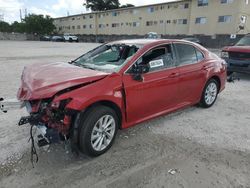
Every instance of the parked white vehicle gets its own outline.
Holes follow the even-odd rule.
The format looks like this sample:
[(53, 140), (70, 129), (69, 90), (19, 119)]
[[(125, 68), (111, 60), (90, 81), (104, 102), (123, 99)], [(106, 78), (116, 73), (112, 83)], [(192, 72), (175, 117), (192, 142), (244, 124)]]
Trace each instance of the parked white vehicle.
[(79, 42), (78, 37), (74, 35), (70, 34), (64, 34), (64, 36), (63, 36), (65, 41), (72, 42)]

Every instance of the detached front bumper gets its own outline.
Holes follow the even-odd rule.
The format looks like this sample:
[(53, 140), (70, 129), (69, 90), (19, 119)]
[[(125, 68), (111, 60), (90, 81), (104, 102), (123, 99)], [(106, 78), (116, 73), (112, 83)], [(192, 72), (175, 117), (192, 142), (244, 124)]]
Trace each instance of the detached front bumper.
[(41, 117), (38, 116), (40, 115), (31, 115), (29, 116), (25, 116), (20, 119), (18, 124), (19, 126), (27, 124), (31, 124), (29, 125), (34, 126), (37, 128), (37, 136), (38, 140), (37, 143), (39, 147), (42, 147), (51, 144), (60, 142), (61, 139), (60, 134), (57, 129), (49, 128), (46, 125), (46, 124), (41, 123)]

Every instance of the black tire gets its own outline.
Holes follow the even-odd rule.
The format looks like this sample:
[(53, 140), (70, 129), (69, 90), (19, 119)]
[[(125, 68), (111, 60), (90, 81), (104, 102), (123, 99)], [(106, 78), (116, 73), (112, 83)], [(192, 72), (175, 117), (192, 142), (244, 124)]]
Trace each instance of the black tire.
[[(85, 114), (80, 117), (79, 126), (78, 141), (78, 145), (81, 152), (90, 156), (97, 156), (101, 155), (110, 149), (115, 139), (116, 134), (118, 129), (118, 125), (119, 121), (116, 112), (112, 109), (106, 106), (97, 106), (90, 108)], [(91, 138), (92, 132), (95, 126), (99, 119), (103, 117), (103, 116), (107, 115), (112, 116), (115, 122), (115, 127), (114, 134), (112, 139), (106, 148), (100, 151), (95, 150), (93, 146), (92, 147)]]
[[(213, 106), (213, 105), (215, 102), (217, 98), (219, 90), (219, 86), (218, 82), (214, 79), (210, 79), (206, 84), (203, 90), (202, 95), (200, 102), (200, 106), (204, 108), (208, 108), (212, 106)], [(214, 100), (212, 100), (211, 104), (209, 101), (209, 104), (206, 100), (206, 91), (210, 84), (215, 84), (216, 86), (216, 92)]]
[(72, 38), (69, 38), (69, 42), (73, 42)]

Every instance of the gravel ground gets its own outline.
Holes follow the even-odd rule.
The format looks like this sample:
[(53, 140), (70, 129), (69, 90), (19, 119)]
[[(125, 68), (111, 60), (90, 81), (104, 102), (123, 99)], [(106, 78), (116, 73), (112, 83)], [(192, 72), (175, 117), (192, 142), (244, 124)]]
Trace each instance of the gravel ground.
[[(33, 169), (30, 161), (28, 137), (29, 126), (17, 127), (17, 122), (20, 116), (27, 113), (23, 110), (13, 110), (5, 114), (0, 114), (0, 187), (106, 187), (110, 188), (123, 187), (131, 187), (135, 188), (144, 187), (150, 188), (155, 187), (188, 187), (192, 188), (215, 187), (229, 187), (250, 188), (250, 76), (244, 75), (237, 75), (242, 79), (233, 83), (228, 83), (226, 89), (219, 96), (217, 101), (211, 109), (204, 109), (196, 107), (191, 107), (141, 124), (129, 129), (119, 131), (113, 147), (105, 154), (96, 158), (91, 158), (81, 155), (72, 154), (63, 144), (44, 149), (39, 149), (39, 161)], [(15, 98), (20, 81), (21, 72), (24, 66), (34, 63), (62, 61), (70, 61), (98, 44), (75, 43), (23, 42), (0, 41), (0, 97)], [(218, 53), (218, 49), (213, 51)]]

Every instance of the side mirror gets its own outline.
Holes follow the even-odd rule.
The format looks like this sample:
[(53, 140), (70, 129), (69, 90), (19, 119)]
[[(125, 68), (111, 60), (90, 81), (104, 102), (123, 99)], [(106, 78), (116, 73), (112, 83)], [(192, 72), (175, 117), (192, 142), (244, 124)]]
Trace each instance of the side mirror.
[(132, 70), (132, 74), (133, 74), (132, 76), (134, 80), (139, 81), (143, 81), (142, 73), (143, 74), (149, 72), (149, 65), (141, 64), (137, 65), (134, 65), (133, 69)]
[(141, 74), (149, 72), (149, 65), (141, 64), (137, 65), (136, 65), (133, 70), (133, 73), (137, 74)]

